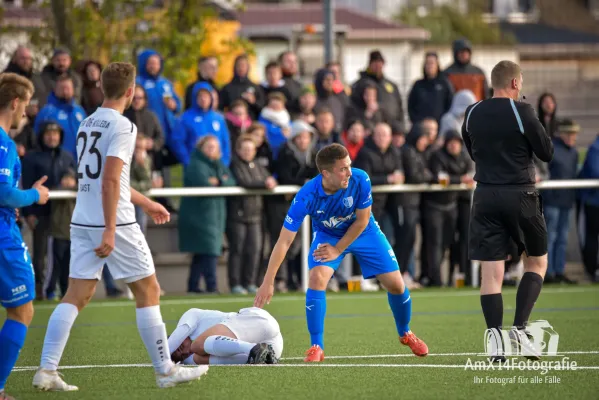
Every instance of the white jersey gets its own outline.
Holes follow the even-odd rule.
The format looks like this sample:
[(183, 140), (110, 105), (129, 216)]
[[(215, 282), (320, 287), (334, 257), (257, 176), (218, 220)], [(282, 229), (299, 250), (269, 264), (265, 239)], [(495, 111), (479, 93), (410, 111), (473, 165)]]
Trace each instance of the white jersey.
[(120, 195), (117, 207), (116, 223), (117, 227), (131, 225), (136, 222), (134, 207), (131, 202), (130, 179), (130, 166), (136, 141), (137, 127), (117, 111), (113, 109), (100, 107), (90, 116), (82, 121), (77, 136), (77, 166), (78, 189), (75, 207), (71, 222), (72, 227), (88, 229), (104, 228), (105, 224), (102, 202), (102, 181), (106, 156), (119, 157), (124, 163), (120, 178)]
[(264, 343), (271, 344), (275, 352), (275, 357), (280, 358), (283, 350), (283, 340), (278, 322), (265, 310), (254, 307), (250, 307), (242, 309), (238, 312), (231, 312), (227, 313), (214, 310), (206, 310), (193, 308), (184, 313), (178, 322), (177, 327), (168, 338), (169, 349), (172, 354), (183, 342), (188, 337), (193, 341), (205, 332), (210, 328), (216, 325), (224, 325), (234, 334), (237, 339), (252, 343)]

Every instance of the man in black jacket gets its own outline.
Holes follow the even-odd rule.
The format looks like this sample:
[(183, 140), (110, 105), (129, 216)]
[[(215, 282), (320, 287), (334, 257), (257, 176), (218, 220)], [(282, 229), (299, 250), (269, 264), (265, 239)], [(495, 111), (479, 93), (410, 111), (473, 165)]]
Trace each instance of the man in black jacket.
[(192, 105), (194, 101), (192, 97), (193, 88), (196, 83), (203, 82), (208, 82), (213, 88), (217, 88), (216, 84), (214, 79), (218, 71), (218, 59), (214, 56), (201, 56), (198, 61), (198, 65), (197, 80), (194, 82), (187, 86), (185, 94), (185, 110), (189, 109)]
[(360, 79), (352, 85), (351, 101), (358, 105), (363, 97), (363, 90), (370, 84), (376, 85), (379, 103), (383, 110), (384, 115), (389, 119), (385, 122), (392, 124), (396, 121), (404, 127), (404, 112), (400, 93), (397, 84), (384, 76), (383, 71), (385, 61), (381, 52), (377, 50), (370, 52), (369, 64), (368, 68), (360, 73)]
[[(476, 164), (476, 175), (477, 187), (474, 192), (469, 237), (469, 251), (471, 259), (481, 261), (481, 305), (489, 331), (498, 335), (503, 323), (503, 303), (501, 291), (506, 258), (512, 241), (518, 246), (518, 254), (527, 253), (523, 259), (525, 272), (518, 287), (514, 322), (510, 334), (513, 340), (519, 344), (523, 354), (529, 358), (538, 359), (540, 355), (528, 338), (524, 328), (542, 288), (543, 280), (547, 267), (547, 232), (540, 195), (535, 188), (535, 169), (533, 161), (533, 153), (543, 162), (551, 161), (554, 150), (551, 140), (530, 105), (519, 101), (523, 80), (520, 66), (510, 61), (501, 61), (492, 70), (493, 98), (476, 103), (467, 109), (465, 121), (462, 127), (462, 135), (469, 153)], [(504, 361), (502, 346), (493, 346), (488, 350), (493, 361)]]
[(442, 116), (450, 109), (453, 97), (453, 88), (445, 76), (441, 74), (439, 62), (437, 53), (429, 52), (425, 56), (425, 60), (423, 68), (423, 78), (415, 82), (410, 92), (408, 100), (408, 112), (412, 124), (417, 124), (425, 118), (432, 118), (439, 122)]
[[(63, 176), (71, 169), (76, 171), (76, 164), (71, 154), (61, 148), (62, 142), (64, 137), (62, 128), (56, 122), (47, 122), (41, 126), (39, 134), (39, 148), (27, 154), (23, 161), (23, 167), (22, 184), (24, 189), (29, 189), (37, 180), (46, 175), (48, 179), (46, 184), (50, 189), (59, 187)], [(36, 286), (36, 295), (39, 300), (45, 297), (43, 291), (45, 259), (47, 252), (47, 247), (50, 225), (50, 209), (53, 202), (49, 202), (45, 205), (32, 205), (23, 209), (23, 215), (29, 227), (33, 232), (33, 264), (35, 272)]]
[(219, 91), (219, 108), (221, 111), (228, 110), (234, 101), (240, 99), (245, 100), (248, 104), (250, 116), (254, 120), (258, 119), (261, 111), (265, 104), (265, 96), (261, 87), (250, 80), (249, 75), (250, 66), (248, 56), (244, 54), (237, 57), (234, 64), (234, 78)]
[[(423, 195), (424, 209), (423, 222), (425, 226), (426, 236), (422, 238), (427, 256), (429, 275), (431, 286), (441, 286), (441, 266), (445, 252), (452, 242), (455, 231), (457, 218), (457, 208), (458, 192), (441, 191), (443, 192), (431, 192)], [(462, 149), (463, 142), (459, 134), (453, 130), (447, 133), (444, 147), (432, 153), (429, 163), (432, 176), (447, 184), (472, 183), (474, 179), (468, 174), (470, 170), (470, 163)], [(450, 283), (452, 278), (450, 269)]]

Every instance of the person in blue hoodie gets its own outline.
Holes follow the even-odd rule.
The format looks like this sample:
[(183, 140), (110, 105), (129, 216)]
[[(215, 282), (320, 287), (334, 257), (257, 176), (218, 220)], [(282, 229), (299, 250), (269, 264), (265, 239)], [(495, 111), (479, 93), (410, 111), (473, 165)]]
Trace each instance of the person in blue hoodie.
[[(580, 207), (581, 207), (580, 218), (581, 237), (580, 238), (583, 262), (586, 270), (593, 282), (599, 282), (599, 197), (599, 188), (591, 188), (579, 191)], [(599, 134), (593, 143), (592, 143), (587, 152), (585, 161), (579, 175), (579, 179), (599, 179)]]
[(161, 125), (165, 138), (166, 147), (172, 150), (171, 136), (176, 124), (176, 115), (181, 111), (181, 101), (174, 90), (172, 82), (161, 75), (163, 70), (163, 60), (159, 54), (155, 50), (147, 49), (142, 52), (138, 55), (136, 84), (143, 87), (146, 92), (147, 107), (156, 114)]
[(192, 105), (180, 118), (172, 134), (171, 149), (177, 158), (183, 165), (187, 165), (199, 139), (204, 136), (209, 135), (215, 135), (219, 140), (221, 149), (223, 165), (230, 165), (231, 147), (229, 133), (225, 119), (219, 112), (213, 110), (212, 86), (206, 82), (199, 82), (194, 85), (192, 92), (192, 97), (193, 101)]
[(43, 125), (48, 122), (55, 122), (62, 128), (63, 134), (63, 139), (61, 148), (67, 151), (72, 155), (74, 159), (77, 159), (76, 143), (79, 127), (82, 120), (87, 117), (83, 108), (75, 102), (74, 95), (74, 85), (71, 76), (62, 76), (58, 78), (54, 91), (49, 95), (47, 103), (40, 111), (36, 118), (34, 126), (34, 132), (39, 136), (42, 132)]

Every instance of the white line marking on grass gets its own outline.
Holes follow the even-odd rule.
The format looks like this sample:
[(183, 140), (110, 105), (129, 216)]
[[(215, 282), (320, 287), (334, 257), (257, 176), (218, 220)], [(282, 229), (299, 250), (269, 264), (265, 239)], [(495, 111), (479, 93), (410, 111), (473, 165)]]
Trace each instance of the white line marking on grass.
[[(226, 297), (220, 298), (216, 297), (204, 298), (198, 298), (191, 297), (184, 299), (169, 299), (161, 301), (161, 306), (174, 305), (215, 304), (248, 303), (254, 300), (250, 297)], [(457, 297), (480, 296), (479, 290), (467, 290), (469, 291), (449, 292), (411, 292), (411, 296), (416, 300), (423, 298), (433, 298), (438, 299), (452, 297)], [(387, 298), (386, 294), (343, 294), (327, 296), (327, 301), (355, 299), (380, 299)], [(135, 302), (131, 300), (125, 301), (101, 301), (93, 301), (85, 307), (87, 308), (104, 307), (130, 307), (135, 305)], [(597, 290), (590, 287), (586, 288), (545, 288), (542, 293), (560, 294), (592, 292)], [(273, 302), (301, 301), (305, 300), (305, 295), (295, 295), (291, 296), (286, 296), (274, 297)], [(53, 310), (58, 304), (40, 304), (35, 306), (36, 310)], [(504, 291), (504, 293), (516, 292), (515, 290)]]
[[(316, 363), (305, 363), (303, 364), (280, 364), (268, 365), (264, 364), (252, 365), (245, 364), (227, 365), (211, 365), (211, 367), (272, 367), (276, 368), (293, 367), (317, 367), (356, 368), (450, 368), (467, 370), (466, 364), (338, 364)], [(125, 368), (152, 367), (152, 364), (114, 364), (112, 365), (93, 365), (71, 366), (63, 366), (59, 368), (60, 370), (75, 369), (116, 368)], [(503, 370), (536, 371), (540, 369), (533, 366), (528, 367), (520, 366), (509, 367), (505, 366), (502, 367), (496, 366), (498, 371)], [(572, 371), (577, 370), (599, 370), (599, 366), (576, 366), (571, 369)], [(35, 371), (38, 367), (16, 367), (13, 372)], [(556, 368), (548, 366), (543, 369), (551, 370), (566, 371), (564, 368)]]
[[(278, 364), (278, 366), (306, 366), (310, 365), (327, 366), (374, 366), (419, 367), (425, 367), (430, 364), (321, 364), (311, 363), (309, 364)], [(98, 365), (62, 366), (58, 369), (77, 369), (104, 368), (151, 367), (153, 364), (114, 364), (110, 365)], [(359, 355), (337, 356), (329, 356), (325, 359), (364, 359), (404, 357), (409, 357), (414, 358), (415, 356), (411, 354), (392, 354), (390, 355)], [(487, 357), (488, 354), (471, 352), (463, 353), (436, 353), (428, 354), (428, 357), (433, 356), (476, 356)], [(542, 356), (545, 357), (560, 357), (565, 355), (580, 354), (599, 354), (599, 351), (566, 351), (560, 353), (555, 356)], [(17, 366), (12, 371), (29, 371), (36, 370), (39, 366)], [(303, 360), (303, 357), (285, 357), (281, 361), (294, 360)], [(576, 368), (587, 369), (599, 369), (599, 366), (582, 366)], [(460, 367), (465, 367), (465, 365), (454, 365), (450, 366), (446, 366), (447, 368)], [(437, 364), (431, 364), (429, 368), (436, 368)], [(444, 366), (440, 364), (440, 369)], [(217, 367), (222, 365), (213, 365)]]

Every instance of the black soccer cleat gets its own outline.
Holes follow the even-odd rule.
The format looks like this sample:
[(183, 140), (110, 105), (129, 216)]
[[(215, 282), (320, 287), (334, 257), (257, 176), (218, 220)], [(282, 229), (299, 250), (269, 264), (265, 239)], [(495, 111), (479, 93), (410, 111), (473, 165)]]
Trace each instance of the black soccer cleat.
[(266, 360), (270, 357), (271, 350), (267, 344), (262, 343), (260, 344), (256, 344), (251, 350), (248, 356), (247, 364), (267, 364)]
[(276, 355), (272, 345), (268, 344), (269, 353), (266, 359), (266, 364), (278, 364), (279, 360), (276, 357)]

